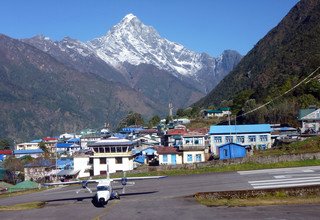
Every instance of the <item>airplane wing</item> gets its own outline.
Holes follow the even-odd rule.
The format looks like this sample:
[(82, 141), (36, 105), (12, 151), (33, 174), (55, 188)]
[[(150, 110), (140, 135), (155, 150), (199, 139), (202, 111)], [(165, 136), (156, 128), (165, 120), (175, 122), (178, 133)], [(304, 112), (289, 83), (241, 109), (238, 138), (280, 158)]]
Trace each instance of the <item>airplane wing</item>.
[(127, 180), (139, 180), (154, 179), (159, 179), (167, 177), (168, 176), (147, 176), (143, 177), (129, 177), (117, 178), (113, 178), (109, 180), (114, 181), (123, 181), (124, 178)]
[(102, 180), (96, 179), (98, 180), (80, 180), (72, 181), (62, 182), (46, 183), (42, 184), (45, 186), (61, 185), (67, 185), (80, 184), (87, 183), (85, 184), (92, 183), (98, 183)]

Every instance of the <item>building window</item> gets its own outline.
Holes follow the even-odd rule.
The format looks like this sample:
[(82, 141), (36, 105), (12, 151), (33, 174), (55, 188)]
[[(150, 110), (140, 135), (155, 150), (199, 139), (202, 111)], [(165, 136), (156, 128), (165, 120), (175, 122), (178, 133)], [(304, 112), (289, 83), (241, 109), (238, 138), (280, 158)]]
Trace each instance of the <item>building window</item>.
[(188, 154), (187, 157), (187, 162), (192, 162), (192, 154)]
[(237, 136), (237, 143), (244, 143), (245, 137), (243, 136)]
[(214, 137), (214, 142), (217, 143), (222, 143), (222, 137), (220, 136), (216, 136), (218, 137)]
[(260, 135), (260, 141), (265, 142), (269, 141), (268, 140), (268, 139), (267, 135)]
[(193, 143), (192, 138), (185, 138), (185, 143), (188, 144), (192, 144)]
[(256, 142), (256, 136), (254, 135), (250, 135), (249, 137), (248, 135), (249, 142)]
[(166, 163), (168, 162), (168, 155), (163, 155), (163, 162)]
[(100, 164), (106, 164), (106, 158), (100, 158)]
[(107, 171), (105, 171), (101, 170), (100, 173), (100, 175), (106, 175), (107, 173)]
[(232, 143), (233, 141), (233, 136), (226, 136), (225, 139), (226, 143)]
[(263, 150), (265, 150), (267, 146), (264, 144), (260, 145), (258, 145), (258, 149)]
[(118, 164), (122, 164), (122, 157), (116, 157), (115, 159), (115, 163)]

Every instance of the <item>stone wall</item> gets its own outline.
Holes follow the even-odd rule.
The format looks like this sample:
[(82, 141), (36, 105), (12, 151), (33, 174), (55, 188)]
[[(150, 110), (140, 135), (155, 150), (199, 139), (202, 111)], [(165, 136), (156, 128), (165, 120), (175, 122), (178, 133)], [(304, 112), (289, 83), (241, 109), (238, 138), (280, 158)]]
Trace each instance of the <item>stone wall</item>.
[(248, 157), (235, 159), (221, 160), (214, 160), (200, 163), (188, 164), (167, 165), (153, 166), (149, 166), (145, 165), (141, 166), (134, 170), (128, 172), (131, 173), (137, 173), (155, 171), (159, 171), (175, 169), (194, 169), (204, 167), (217, 166), (221, 165), (238, 164), (249, 162), (259, 163), (264, 164), (277, 163), (279, 162), (296, 161), (312, 159), (320, 159), (320, 152), (318, 153), (308, 153), (304, 154), (286, 155), (275, 156), (259, 157), (250, 156)]

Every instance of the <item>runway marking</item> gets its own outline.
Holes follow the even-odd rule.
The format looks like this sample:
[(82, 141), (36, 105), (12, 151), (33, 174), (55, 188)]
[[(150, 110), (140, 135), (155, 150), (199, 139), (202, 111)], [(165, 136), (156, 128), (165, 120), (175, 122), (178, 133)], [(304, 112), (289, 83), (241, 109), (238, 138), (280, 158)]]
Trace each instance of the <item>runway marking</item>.
[(277, 174), (277, 173), (281, 174), (286, 173), (286, 174), (295, 173), (311, 173), (315, 172), (314, 170), (310, 169), (292, 168), (281, 168), (277, 169), (267, 169), (259, 170), (241, 171), (236, 172), (241, 175), (245, 175), (262, 174), (266, 174), (264, 173), (273, 174)]
[(315, 176), (317, 177), (308, 177), (294, 178), (274, 179), (263, 180), (253, 181), (248, 181), (249, 184), (255, 189), (274, 188), (281, 188), (286, 187), (301, 186), (320, 185), (320, 176)]

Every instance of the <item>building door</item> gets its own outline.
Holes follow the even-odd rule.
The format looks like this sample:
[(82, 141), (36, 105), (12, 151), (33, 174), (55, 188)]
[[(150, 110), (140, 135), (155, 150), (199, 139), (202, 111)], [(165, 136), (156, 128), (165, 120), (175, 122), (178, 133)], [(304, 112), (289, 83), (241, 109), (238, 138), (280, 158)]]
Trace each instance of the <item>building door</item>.
[(175, 165), (176, 163), (176, 155), (175, 154), (171, 154), (171, 164)]

